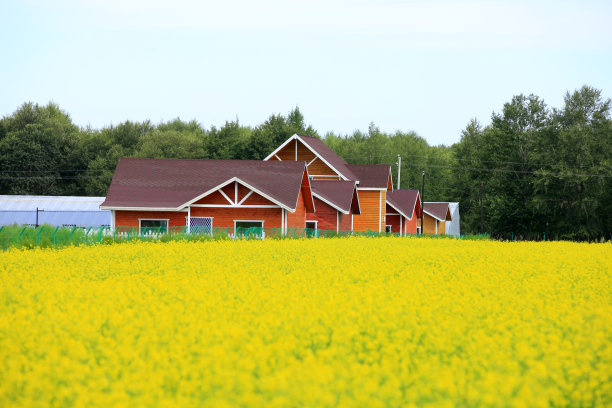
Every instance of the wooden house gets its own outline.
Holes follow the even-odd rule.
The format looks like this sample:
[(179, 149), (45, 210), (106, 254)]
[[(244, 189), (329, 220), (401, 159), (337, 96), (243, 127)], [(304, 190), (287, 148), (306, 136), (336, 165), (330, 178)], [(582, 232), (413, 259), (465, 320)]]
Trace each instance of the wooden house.
[(418, 190), (396, 190), (387, 192), (386, 197), (386, 231), (400, 234), (401, 235), (417, 233), (417, 220), (421, 214), (421, 202)]
[(352, 223), (354, 214), (359, 215), (360, 211), (359, 199), (354, 181), (322, 180), (311, 180), (311, 189), (316, 211), (313, 213), (307, 213), (306, 218), (306, 228), (341, 231), (353, 231)]
[(366, 165), (348, 164), (322, 141), (316, 138), (295, 134), (287, 140), (265, 158), (264, 161), (304, 161), (310, 178), (314, 180), (326, 180), (349, 181), (355, 182), (360, 208), (360, 214), (351, 214), (353, 231), (365, 231), (384, 232), (386, 211), (386, 193), (393, 190), (390, 165)]
[[(447, 202), (425, 202), (423, 205), (424, 221), (423, 219), (424, 227), (423, 234), (432, 234), (436, 235), (441, 234), (446, 234), (446, 221), (451, 221), (452, 219), (449, 203)], [(420, 218), (418, 221), (418, 227), (420, 227)]]
[(119, 161), (105, 200), (99, 209), (111, 211), (111, 227), (120, 226), (132, 227), (141, 231), (146, 227), (160, 227), (165, 230), (175, 227), (199, 228), (212, 231), (214, 227), (230, 228), (232, 232), (240, 227), (280, 228), (283, 232), (290, 228), (305, 228), (307, 213), (313, 213), (315, 209), (308, 176), (304, 162), (286, 161), (269, 162), (245, 160), (123, 159)]

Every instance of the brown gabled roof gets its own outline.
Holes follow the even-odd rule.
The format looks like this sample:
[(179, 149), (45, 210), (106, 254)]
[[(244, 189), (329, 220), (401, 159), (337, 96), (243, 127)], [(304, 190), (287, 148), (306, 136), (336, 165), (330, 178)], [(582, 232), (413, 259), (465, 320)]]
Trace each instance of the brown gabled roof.
[(344, 159), (339, 156), (321, 140), (317, 138), (301, 135), (295, 135), (306, 145), (318, 155), (334, 169), (347, 179), (355, 181), (358, 180), (355, 175), (348, 166)]
[(423, 211), (433, 217), (441, 221), (451, 221), (452, 219), (450, 211), (450, 206), (448, 202), (425, 202), (423, 206)]
[(136, 208), (178, 210), (222, 186), (235, 180), (254, 189), (259, 193), (291, 211), (295, 210), (305, 171), (305, 162), (287, 161), (222, 160), (172, 159), (147, 159), (121, 158), (118, 163), (105, 200), (100, 207), (105, 209), (124, 208)]
[(359, 183), (358, 187), (363, 188), (382, 188), (387, 189), (389, 181), (390, 171), (390, 165), (382, 164), (348, 164), (349, 169), (354, 173)]
[(356, 191), (356, 185), (354, 181), (322, 180), (310, 180), (313, 195), (340, 211), (348, 215), (352, 208), (354, 214), (360, 214), (360, 210), (357, 192)]
[(413, 216), (417, 207), (417, 202), (420, 201), (419, 192), (418, 190), (395, 190), (393, 191), (388, 191), (386, 194), (386, 200), (389, 205), (397, 211), (403, 216), (411, 220)]

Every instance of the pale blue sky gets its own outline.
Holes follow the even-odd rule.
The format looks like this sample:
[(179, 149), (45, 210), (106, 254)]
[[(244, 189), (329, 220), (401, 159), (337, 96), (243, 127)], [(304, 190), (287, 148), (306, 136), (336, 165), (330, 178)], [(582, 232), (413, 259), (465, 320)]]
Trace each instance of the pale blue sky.
[(459, 140), (461, 131), (474, 116), (484, 123), (514, 95), (533, 93), (543, 98), (549, 106), (561, 107), (564, 93), (587, 84), (602, 90), (605, 98), (612, 96), (612, 1), (402, 1), (332, 0), (292, 1), (98, 0), (86, 1), (0, 0), (0, 116), (10, 114), (27, 100), (44, 104), (52, 99), (70, 114), (77, 125), (99, 127), (124, 121), (150, 119), (155, 123), (178, 117), (197, 120), (207, 127), (238, 118), (243, 125), (258, 125), (272, 113), (286, 113), (298, 104), (306, 119), (320, 132), (350, 133), (356, 129), (366, 130), (371, 121), (385, 131), (415, 131), (431, 144), (451, 144)]

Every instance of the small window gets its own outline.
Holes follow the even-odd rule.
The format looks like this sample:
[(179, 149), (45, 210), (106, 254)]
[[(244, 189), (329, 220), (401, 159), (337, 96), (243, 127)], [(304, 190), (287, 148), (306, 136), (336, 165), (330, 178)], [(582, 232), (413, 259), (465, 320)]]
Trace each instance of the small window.
[(316, 237), (317, 231), (317, 221), (306, 221), (305, 228), (306, 228), (305, 232), (305, 236), (310, 238), (311, 237)]
[(162, 232), (167, 232), (168, 226), (168, 219), (140, 219), (140, 233), (155, 232), (155, 233)]
[(390, 225), (386, 225), (385, 228), (385, 232), (388, 233), (392, 232), (392, 226)]
[(421, 227), (417, 227), (416, 229), (416, 233), (419, 234), (421, 233)]
[(234, 221), (235, 231), (235, 236), (255, 236), (260, 238), (264, 238), (263, 227), (264, 221), (249, 221), (243, 220), (245, 221)]

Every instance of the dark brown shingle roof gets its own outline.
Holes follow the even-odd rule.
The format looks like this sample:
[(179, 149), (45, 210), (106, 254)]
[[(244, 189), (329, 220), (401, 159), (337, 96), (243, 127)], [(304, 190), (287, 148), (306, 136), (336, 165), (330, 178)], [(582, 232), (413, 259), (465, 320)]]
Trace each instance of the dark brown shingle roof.
[(450, 212), (450, 207), (448, 202), (425, 202), (423, 208), (424, 212), (441, 221), (451, 221), (452, 219)]
[(231, 179), (236, 178), (289, 209), (294, 210), (298, 199), (305, 170), (305, 162), (237, 160), (158, 159), (141, 159), (123, 158), (119, 161), (105, 200), (100, 208), (143, 208), (178, 209)]
[(390, 174), (390, 165), (382, 164), (348, 164), (349, 169), (354, 173), (359, 183), (358, 187), (363, 188), (387, 188)]
[(353, 207), (353, 214), (360, 214), (357, 195), (356, 193), (354, 181), (322, 180), (310, 180), (312, 193), (320, 199), (326, 201), (334, 207), (347, 214)]
[(390, 205), (401, 214), (409, 219), (413, 217), (417, 203), (419, 199), (419, 194), (418, 190), (396, 190), (392, 191), (388, 191), (386, 195), (386, 202)]

